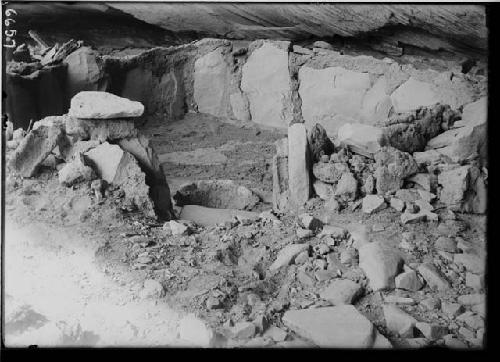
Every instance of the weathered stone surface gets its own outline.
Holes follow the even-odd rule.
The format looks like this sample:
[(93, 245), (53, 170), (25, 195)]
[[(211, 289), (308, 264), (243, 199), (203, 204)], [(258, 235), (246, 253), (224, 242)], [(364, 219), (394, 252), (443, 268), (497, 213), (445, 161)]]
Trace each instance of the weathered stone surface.
[(183, 185), (173, 197), (178, 206), (189, 205), (198, 205), (206, 207), (247, 210), (252, 208), (258, 203), (259, 199), (252, 191), (245, 187), (238, 184), (231, 180), (203, 180)]
[(409, 223), (416, 223), (420, 222), (425, 221), (428, 219), (428, 213), (422, 212), (412, 213), (408, 212), (408, 208), (401, 216), (400, 219), (402, 224), (405, 225)]
[(369, 285), (373, 291), (395, 287), (395, 278), (401, 270), (403, 263), (403, 259), (397, 250), (389, 246), (379, 242), (374, 242), (363, 245), (359, 249), (359, 265), (369, 280)]
[(323, 222), (320, 220), (307, 213), (303, 213), (298, 216), (298, 220), (301, 226), (307, 229), (315, 231), (319, 231), (323, 226)]
[(325, 288), (319, 293), (320, 297), (324, 299), (329, 301), (335, 305), (353, 304), (356, 300), (362, 293), (362, 288), (359, 284), (347, 279), (337, 279), (332, 282)]
[(161, 164), (158, 156), (150, 143), (150, 139), (140, 134), (138, 137), (120, 139), (119, 144), (121, 148), (130, 153), (137, 159), (142, 171), (146, 173), (147, 181), (150, 191), (151, 198), (153, 199), (158, 216), (163, 219), (169, 219), (173, 217), (173, 213), (170, 189), (166, 179), (164, 170)]
[(217, 116), (224, 117), (228, 115), (229, 108), (228, 87), (230, 83), (230, 72), (229, 65), (226, 63), (223, 52), (223, 48), (219, 48), (196, 60), (194, 67), (194, 99), (198, 107), (198, 112), (211, 114)]
[(288, 52), (289, 42), (283, 42), (281, 43), (264, 41), (261, 47), (253, 51), (249, 57), (242, 70), (241, 90), (245, 93), (249, 101), (251, 117), (253, 122), (264, 125), (284, 128), (288, 126), (292, 119), (291, 90), (291, 83), (288, 65)]
[(430, 165), (438, 163), (442, 157), (440, 153), (435, 150), (427, 150), (429, 151), (419, 152), (414, 152), (413, 155), (414, 158), (418, 165), (419, 164)]
[(335, 196), (338, 196), (345, 200), (352, 201), (356, 199), (358, 192), (358, 183), (356, 179), (352, 173), (347, 172), (342, 175), (335, 189)]
[(48, 127), (42, 126), (37, 129), (32, 131), (25, 137), (21, 141), (11, 157), (9, 161), (9, 167), (11, 167), (14, 172), (24, 177), (30, 177), (34, 176), (42, 163), (45, 159), (60, 142), (64, 134), (60, 127)]
[(478, 275), (467, 271), (466, 276), (466, 286), (474, 289), (478, 291), (483, 290), (485, 285), (484, 274)]
[(448, 329), (446, 327), (434, 324), (422, 322), (416, 322), (415, 326), (427, 339), (432, 340), (436, 340), (442, 337), (448, 333)]
[(240, 339), (246, 339), (250, 338), (254, 336), (256, 332), (256, 328), (254, 324), (250, 322), (239, 322), (232, 328), (231, 333), (233, 337), (233, 338)]
[(432, 191), (434, 185), (433, 184), (432, 176), (430, 174), (426, 173), (418, 173), (414, 175), (408, 178), (407, 177), (407, 181), (413, 182), (424, 190), (431, 192), (431, 189)]
[(319, 124), (315, 124), (312, 128), (308, 133), (308, 139), (309, 147), (311, 152), (312, 162), (314, 163), (319, 161), (322, 155), (331, 155), (334, 151), (334, 146), (332, 142), (329, 138), (325, 129)]
[(347, 123), (338, 128), (338, 141), (348, 146), (352, 151), (368, 157), (373, 157), (374, 154), (380, 150), (383, 137), (382, 129), (373, 126), (357, 123)]
[(454, 254), (454, 262), (459, 265), (463, 265), (468, 271), (479, 274), (484, 273), (486, 265), (485, 258), (479, 254), (473, 253), (466, 253), (459, 254)]
[(396, 112), (404, 112), (411, 111), (423, 106), (424, 107), (434, 105), (437, 101), (437, 97), (430, 83), (421, 82), (412, 77), (411, 76), (408, 80), (392, 93), (391, 98), (393, 104)]
[(107, 92), (89, 91), (82, 91), (73, 97), (71, 101), (71, 106), (69, 112), (69, 116), (82, 119), (108, 119), (121, 118), (138, 117), (142, 115), (144, 111), (144, 106), (139, 102), (132, 101)]
[(164, 289), (162, 285), (156, 280), (152, 279), (146, 279), (144, 282), (143, 288), (140, 293), (140, 297), (143, 298), (158, 298), (164, 295)]
[(432, 288), (439, 290), (446, 290), (452, 287), (451, 286), (450, 283), (446, 280), (435, 266), (431, 263), (423, 263), (418, 267), (418, 271), (422, 276), (428, 285)]
[(487, 157), (487, 98), (486, 97), (465, 106), (461, 123), (465, 126), (449, 130), (430, 140), (427, 145), (426, 149), (436, 149), (439, 153), (448, 157), (454, 162), (460, 163), (464, 161), (473, 159), (479, 156), (484, 162)]
[(72, 144), (65, 155), (65, 159), (66, 161), (70, 161), (74, 159), (80, 153), (84, 153), (100, 145), (100, 142), (96, 140), (91, 140), (89, 141), (78, 141)]
[(208, 147), (206, 148), (197, 148), (192, 151), (178, 151), (166, 153), (159, 155), (159, 161), (162, 163), (169, 163), (181, 165), (197, 165), (204, 166), (226, 164), (229, 159), (220, 151), (222, 150), (212, 147)]
[(416, 291), (420, 290), (423, 286), (422, 282), (417, 275), (416, 271), (411, 270), (400, 274), (396, 276), (395, 280), (395, 284), (396, 288), (411, 291)]
[(377, 193), (380, 195), (384, 195), (385, 193), (399, 190), (403, 185), (404, 179), (414, 174), (418, 171), (418, 166), (417, 164), (409, 153), (403, 152), (389, 146), (381, 148), (380, 151), (375, 154), (375, 158), (377, 166), (375, 173)]
[(349, 172), (349, 168), (347, 164), (338, 162), (332, 163), (328, 163), (320, 162), (313, 165), (313, 175), (319, 180), (326, 183), (333, 184), (339, 181), (344, 173)]
[(291, 244), (284, 247), (278, 254), (276, 259), (269, 268), (272, 271), (278, 270), (280, 268), (289, 264), (293, 260), (295, 256), (304, 251), (309, 249), (309, 244)]
[(449, 105), (436, 104), (435, 106), (420, 108), (410, 112), (398, 113), (391, 115), (389, 119), (381, 122), (386, 143), (402, 151), (411, 153), (423, 151), (430, 139), (442, 132), (442, 124), (447, 125), (452, 124), (455, 119), (459, 117), (459, 113), (451, 108)]
[(411, 316), (394, 305), (390, 304), (384, 304), (383, 307), (384, 318), (385, 318), (387, 328), (394, 333), (401, 333), (401, 331), (411, 330), (417, 322), (415, 318)]
[(306, 130), (304, 124), (294, 123), (288, 129), (288, 141), (289, 147), (288, 167), (289, 175), (288, 180), (289, 184), (290, 200), (295, 206), (301, 206), (309, 199), (311, 187), (310, 174), (310, 153), (307, 140)]
[(444, 252), (454, 253), (458, 251), (457, 248), (457, 244), (456, 240), (453, 239), (448, 237), (441, 236), (435, 241), (434, 246), (437, 250), (446, 251)]
[(330, 199), (334, 194), (334, 190), (335, 190), (332, 184), (330, 184), (323, 182), (319, 180), (315, 180), (313, 184), (313, 188), (316, 194), (317, 195), (322, 199), (326, 201)]
[(484, 177), (476, 166), (465, 165), (443, 172), (438, 175), (438, 184), (443, 187), (439, 196), (440, 201), (444, 203), (453, 211), (462, 211), (476, 213), (485, 213), (487, 205), (487, 192)]
[(394, 198), (394, 197), (390, 199), (390, 206), (396, 210), (400, 212), (401, 212), (404, 210), (405, 206), (405, 202), (397, 198)]
[(202, 321), (193, 314), (190, 314), (180, 320), (178, 327), (179, 338), (184, 341), (196, 347), (202, 347), (204, 348), (211, 347), (214, 345), (216, 338), (215, 334), (210, 327), (209, 327)]
[(449, 318), (453, 318), (460, 314), (464, 311), (464, 309), (462, 305), (458, 303), (451, 303), (443, 302), (441, 306), (441, 311), (446, 314)]
[(124, 151), (117, 145), (112, 145), (106, 142), (99, 146), (85, 153), (99, 177), (110, 184), (120, 186), (123, 190), (127, 199), (132, 200), (139, 210), (143, 211), (146, 216), (156, 218), (155, 208), (149, 194), (150, 189), (146, 182), (146, 175), (141, 169), (136, 159), (129, 153)]
[(102, 63), (98, 58), (98, 53), (89, 47), (84, 46), (79, 48), (67, 56), (64, 61), (67, 65), (67, 79), (66, 77), (68, 97), (71, 98), (81, 91), (105, 91), (107, 84), (106, 78), (103, 70)]
[(485, 299), (485, 295), (476, 293), (477, 294), (472, 294), (462, 295), (457, 298), (458, 303), (462, 305), (470, 306), (484, 303)]
[(307, 125), (310, 127), (319, 122), (329, 133), (334, 134), (344, 123), (356, 121), (361, 118), (360, 111), (362, 107), (363, 97), (371, 85), (368, 73), (362, 73), (350, 70), (340, 67), (331, 67), (323, 69), (315, 69), (304, 66), (299, 69), (299, 92), (302, 102), (302, 114)]
[(79, 119), (67, 116), (65, 124), (67, 134), (73, 136), (74, 139), (81, 140), (89, 140), (87, 139), (95, 140), (102, 142), (109, 140), (115, 140), (130, 137), (134, 137), (138, 134), (133, 120), (120, 119), (122, 120), (115, 119), (111, 120), (89, 120)]
[(362, 205), (362, 209), (364, 213), (366, 213), (370, 214), (381, 210), (387, 207), (387, 205), (385, 202), (384, 198), (376, 195), (367, 195), (363, 198)]
[(362, 104), (361, 115), (366, 123), (372, 124), (383, 121), (387, 119), (392, 108), (392, 102), (390, 96), (385, 93), (388, 86), (386, 76), (382, 76), (377, 79), (372, 88), (367, 91), (364, 97)]
[(95, 178), (95, 174), (92, 168), (86, 165), (82, 161), (82, 157), (76, 157), (72, 162), (66, 163), (64, 167), (58, 172), (58, 178), (60, 183), (66, 186), (71, 186), (77, 183), (85, 181), (90, 181)]
[(285, 210), (288, 203), (289, 191), (289, 183), (288, 181), (289, 175), (288, 156), (274, 155), (272, 162), (273, 188), (273, 210), (277, 211), (281, 211)]
[(234, 117), (238, 120), (243, 121), (247, 121), (251, 120), (251, 118), (248, 99), (246, 97), (241, 91), (237, 91), (239, 92), (232, 93), (229, 97), (231, 107)]
[(365, 348), (372, 347), (374, 343), (374, 328), (371, 322), (359, 312), (351, 305), (340, 305), (340, 306), (300, 310), (291, 310), (286, 312), (283, 317), (283, 321), (285, 325), (304, 338), (310, 340), (316, 345), (321, 347), (340, 348)]

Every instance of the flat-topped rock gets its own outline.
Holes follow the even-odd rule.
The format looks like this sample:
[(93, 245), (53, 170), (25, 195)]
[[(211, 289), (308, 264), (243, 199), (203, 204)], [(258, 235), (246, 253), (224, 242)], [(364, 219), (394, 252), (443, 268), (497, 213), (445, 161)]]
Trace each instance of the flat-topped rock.
[(121, 118), (140, 117), (144, 111), (144, 107), (140, 102), (132, 101), (126, 98), (123, 98), (107, 92), (91, 91), (84, 91), (79, 93), (72, 98), (69, 114), (72, 117), (83, 119), (110, 119)]
[(316, 345), (320, 347), (341, 348), (369, 348), (374, 346), (375, 338), (374, 328), (371, 322), (359, 312), (351, 305), (339, 305), (341, 306), (318, 308), (314, 309), (294, 310), (287, 311), (284, 315), (282, 319), (285, 325), (302, 337), (313, 342)]

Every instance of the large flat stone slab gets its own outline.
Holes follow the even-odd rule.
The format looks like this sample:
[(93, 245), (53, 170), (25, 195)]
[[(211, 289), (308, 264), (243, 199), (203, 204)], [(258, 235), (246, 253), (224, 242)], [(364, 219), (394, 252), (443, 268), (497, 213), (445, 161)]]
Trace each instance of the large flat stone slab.
[(352, 122), (361, 119), (361, 112), (365, 92), (371, 87), (369, 74), (354, 71), (339, 67), (331, 67), (323, 69), (314, 69), (306, 66), (302, 66), (299, 71), (299, 92), (302, 102), (302, 114), (308, 128), (312, 128), (317, 123), (321, 124), (329, 134), (335, 134), (340, 126), (348, 122)]
[(302, 337), (313, 342), (316, 346), (331, 348), (369, 348), (374, 345), (375, 335), (375, 331), (372, 323), (351, 305), (342, 305), (331, 307), (287, 311), (282, 318), (284, 324)]
[(283, 42), (281, 43), (264, 41), (262, 46), (253, 51), (243, 67), (242, 72), (241, 89), (247, 97), (249, 101), (250, 110), (252, 121), (264, 125), (283, 128), (288, 126), (292, 119), (291, 90), (291, 82), (288, 63), (288, 50), (289, 42)]
[(138, 117), (142, 115), (144, 111), (144, 107), (140, 102), (132, 101), (126, 98), (123, 98), (107, 92), (91, 91), (82, 91), (73, 97), (71, 101), (71, 106), (68, 114), (72, 117), (83, 119), (106, 119), (121, 118)]

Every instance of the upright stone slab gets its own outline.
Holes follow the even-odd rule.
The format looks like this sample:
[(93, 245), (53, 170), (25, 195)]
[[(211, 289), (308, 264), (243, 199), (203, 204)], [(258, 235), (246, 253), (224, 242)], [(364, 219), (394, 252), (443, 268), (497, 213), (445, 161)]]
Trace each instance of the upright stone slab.
[(60, 127), (52, 126), (54, 127), (39, 126), (36, 130), (32, 130), (27, 136), (23, 138), (9, 162), (9, 166), (13, 169), (14, 172), (24, 177), (30, 177), (34, 176), (42, 163), (45, 159), (59, 143), (64, 135), (62, 130)]
[(242, 70), (241, 90), (245, 93), (249, 101), (251, 117), (254, 122), (268, 126), (279, 127), (283, 128), (288, 126), (293, 117), (291, 98), (291, 82), (288, 64), (288, 52), (289, 42), (274, 42), (264, 41), (262, 46), (252, 52), (249, 57)]
[(299, 79), (300, 83), (299, 94), (302, 101), (302, 114), (308, 129), (317, 123), (321, 124), (329, 134), (335, 134), (340, 126), (348, 122), (353, 122), (360, 119), (364, 95), (371, 85), (369, 74), (354, 71), (339, 67), (331, 67), (323, 69), (314, 69), (306, 66), (302, 66), (299, 71)]
[(300, 123), (294, 123), (288, 129), (288, 136), (289, 154), (288, 161), (290, 201), (294, 207), (302, 206), (309, 199), (311, 187), (310, 174), (310, 158), (305, 125)]
[(98, 59), (98, 53), (89, 47), (81, 47), (69, 55), (68, 55), (64, 61), (67, 65), (67, 85), (68, 97), (72, 97), (81, 91), (104, 91), (107, 84), (101, 63)]
[(143, 211), (146, 216), (156, 218), (155, 208), (149, 194), (150, 189), (146, 182), (146, 174), (142, 171), (134, 157), (129, 153), (124, 151), (117, 145), (112, 145), (106, 142), (89, 151), (85, 154), (92, 163), (99, 176), (110, 184), (120, 186), (124, 192), (126, 198), (133, 201), (139, 210)]
[(229, 106), (228, 89), (230, 83), (229, 79), (230, 75), (230, 69), (224, 58), (223, 49), (219, 48), (196, 60), (195, 64), (194, 79), (194, 98), (198, 107), (198, 111), (202, 113), (207, 113), (216, 116), (224, 117), (228, 115)]
[(391, 99), (396, 112), (407, 112), (423, 107), (431, 106), (438, 102), (438, 98), (430, 83), (423, 82), (411, 77), (391, 94)]

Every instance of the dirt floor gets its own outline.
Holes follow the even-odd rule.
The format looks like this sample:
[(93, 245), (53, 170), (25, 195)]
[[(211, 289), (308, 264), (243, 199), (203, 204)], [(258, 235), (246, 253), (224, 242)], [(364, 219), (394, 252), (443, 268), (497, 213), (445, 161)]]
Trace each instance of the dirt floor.
[[(39, 178), (24, 180), (8, 177), (6, 187), (6, 313), (11, 334), (7, 342), (18, 345), (50, 335), (42, 331), (62, 320), (68, 327), (60, 332), (64, 343), (88, 345), (180, 345), (176, 329), (181, 313), (194, 312), (225, 338), (225, 346), (250, 346), (251, 340), (233, 340), (228, 330), (233, 323), (246, 320), (254, 322), (260, 318), (286, 332), (286, 340), (254, 336), (259, 342), (271, 346), (311, 346), (283, 325), (281, 318), (285, 310), (328, 305), (317, 292), (330, 281), (317, 279), (314, 264), (306, 271), (310, 276), (310, 284), (298, 279), (299, 266), (293, 265), (271, 274), (269, 267), (284, 246), (297, 239), (297, 219), (292, 215), (282, 215), (278, 218), (242, 219), (207, 228), (193, 228), (191, 235), (173, 235), (160, 223), (146, 219), (123, 203), (118, 190), (109, 189), (103, 203), (98, 204), (88, 185), (82, 184), (69, 188), (60, 187), (54, 170), (45, 170)], [(250, 125), (224, 123), (208, 115), (188, 114), (184, 120), (168, 124), (150, 122), (141, 130), (152, 137), (173, 193), (182, 182), (205, 179), (231, 179), (260, 193), (263, 200), (256, 211), (269, 209), (272, 190), (271, 159), (275, 152), (274, 141), (283, 137), (283, 132), (260, 129)], [(327, 211), (322, 200), (314, 198), (301, 210), (352, 232), (364, 224), (372, 240), (399, 246), (404, 232), (417, 235), (414, 251), (404, 253), (406, 264), (437, 260), (448, 270), (447, 264), (432, 247), (442, 224), (447, 226), (447, 233), (461, 237), (480, 253), (484, 250), (486, 217), (457, 215), (457, 220), (399, 225), (400, 213), (388, 208), (370, 216), (350, 207), (338, 212)], [(386, 330), (381, 305), (388, 295), (414, 298), (415, 303), (400, 307), (420, 320), (450, 327), (450, 321), (440, 310), (427, 310), (419, 302), (431, 296), (454, 302), (458, 295), (474, 293), (464, 283), (462, 270), (448, 292), (434, 292), (427, 287), (417, 292), (389, 291), (364, 294), (355, 305), (395, 346), (406, 346), (403, 341)], [(355, 260), (350, 267), (338, 262), (341, 252), (348, 248), (348, 239), (335, 240), (328, 269), (366, 286), (367, 280)], [(159, 296), (145, 297), (144, 280), (157, 280), (164, 289)], [(324, 243), (323, 239), (313, 236), (307, 239), (311, 247)], [(313, 252), (311, 261), (325, 259), (324, 255)], [(58, 344), (57, 339), (45, 342)]]

